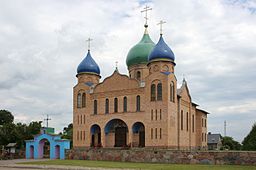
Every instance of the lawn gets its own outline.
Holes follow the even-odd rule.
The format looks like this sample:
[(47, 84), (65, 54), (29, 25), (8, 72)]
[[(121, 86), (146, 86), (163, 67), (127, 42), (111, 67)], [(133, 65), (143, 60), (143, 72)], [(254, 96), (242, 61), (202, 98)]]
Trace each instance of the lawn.
[(247, 166), (227, 165), (186, 165), (170, 164), (150, 163), (137, 163), (121, 162), (101, 161), (78, 160), (51, 160), (49, 161), (43, 161), (31, 162), (21, 163), (24, 164), (45, 165), (69, 165), (73, 166), (94, 167), (115, 168), (139, 169), (152, 170), (256, 170), (256, 166)]

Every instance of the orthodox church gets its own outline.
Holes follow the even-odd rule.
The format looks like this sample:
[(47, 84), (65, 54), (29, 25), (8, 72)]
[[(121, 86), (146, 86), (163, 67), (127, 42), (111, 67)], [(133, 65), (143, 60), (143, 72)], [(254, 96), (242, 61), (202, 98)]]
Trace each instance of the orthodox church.
[(207, 145), (207, 112), (198, 108), (197, 104), (193, 102), (188, 87), (187, 83), (184, 79), (180, 88), (177, 87), (177, 80), (175, 74), (175, 55), (171, 49), (164, 40), (164, 37), (161, 30), (159, 41), (155, 44), (151, 39), (148, 32), (148, 26), (146, 22), (144, 33), (141, 40), (129, 50), (126, 60), (127, 67), (129, 71), (129, 75), (120, 74), (117, 68), (112, 72), (114, 73), (100, 82), (100, 68), (93, 58), (89, 49), (85, 57), (78, 66), (77, 71), (77, 83), (73, 89), (73, 144), (74, 148), (97, 147), (109, 148), (116, 147), (145, 147), (179, 149), (205, 149)]

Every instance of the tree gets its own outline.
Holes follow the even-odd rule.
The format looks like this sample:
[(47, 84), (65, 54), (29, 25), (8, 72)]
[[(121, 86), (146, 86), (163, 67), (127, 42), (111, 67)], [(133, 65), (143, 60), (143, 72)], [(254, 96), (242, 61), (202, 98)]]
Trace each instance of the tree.
[(14, 119), (14, 117), (10, 111), (6, 110), (0, 110), (0, 125), (2, 125), (8, 123), (12, 123)]
[(71, 143), (71, 147), (72, 147), (73, 141), (73, 124), (71, 123), (67, 126), (69, 127), (64, 127), (63, 130), (62, 138), (65, 139), (69, 139)]
[(30, 122), (28, 126), (26, 127), (26, 131), (27, 137), (26, 135), (26, 140), (29, 139), (33, 138), (33, 135), (39, 134), (40, 132), (40, 128), (41, 130), (42, 124), (41, 126), (42, 121), (34, 121)]
[(244, 139), (242, 143), (243, 145), (242, 149), (245, 150), (251, 150), (256, 151), (256, 123), (254, 123), (254, 125), (252, 127), (251, 131), (249, 133)]
[(0, 145), (6, 145), (11, 142), (15, 142), (16, 140), (15, 124), (11, 123), (5, 123), (5, 125), (4, 123), (0, 129)]
[(23, 142), (26, 140), (32, 139), (34, 134), (35, 135), (38, 134), (40, 131), (42, 121), (36, 122), (38, 121), (33, 121), (27, 126), (26, 124), (18, 123), (17, 124), (11, 123), (6, 123), (1, 126), (3, 127), (0, 127), (0, 145), (6, 145), (9, 143), (17, 143), (17, 147), (19, 148), (23, 148), (25, 143)]
[(226, 136), (222, 138), (222, 144), (224, 149), (235, 150), (241, 150), (241, 144), (233, 139), (232, 137)]

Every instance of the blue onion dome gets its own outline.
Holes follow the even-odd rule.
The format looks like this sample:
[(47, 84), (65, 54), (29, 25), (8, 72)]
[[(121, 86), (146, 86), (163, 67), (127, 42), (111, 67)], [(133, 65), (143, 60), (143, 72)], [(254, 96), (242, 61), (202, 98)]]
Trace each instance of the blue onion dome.
[(170, 47), (166, 44), (163, 38), (162, 34), (160, 34), (160, 38), (157, 44), (155, 45), (154, 49), (153, 49), (148, 57), (148, 61), (150, 61), (148, 62), (161, 60), (165, 61), (169, 61), (174, 62), (175, 58), (174, 54)]
[(126, 63), (128, 67), (133, 66), (131, 65), (143, 64), (147, 64), (148, 60), (148, 56), (153, 48), (154, 48), (155, 44), (151, 39), (147, 31), (147, 24), (145, 27), (145, 31), (143, 36), (139, 43), (132, 47), (129, 51), (126, 59)]
[(77, 73), (79, 74), (84, 73), (88, 73), (100, 75), (100, 69), (96, 62), (95, 61), (92, 57), (90, 53), (90, 50), (88, 50), (88, 52), (86, 56), (78, 66), (77, 69)]

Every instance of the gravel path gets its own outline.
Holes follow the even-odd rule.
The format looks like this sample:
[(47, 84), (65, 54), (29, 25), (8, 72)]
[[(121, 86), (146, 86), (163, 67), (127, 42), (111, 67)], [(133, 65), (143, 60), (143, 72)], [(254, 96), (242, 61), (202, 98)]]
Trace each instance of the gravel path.
[[(0, 160), (0, 170), (16, 170), (20, 169), (35, 170), (40, 170), (44, 169), (53, 170), (118, 170), (120, 169), (116, 169), (98, 168), (82, 167), (76, 166), (72, 166), (54, 165), (26, 165), (18, 164), (16, 163), (24, 162), (41, 161), (46, 161), (50, 159), (36, 159), (38, 160), (30, 159), (15, 159), (13, 160)], [(124, 170), (130, 170), (128, 169), (121, 169)]]

